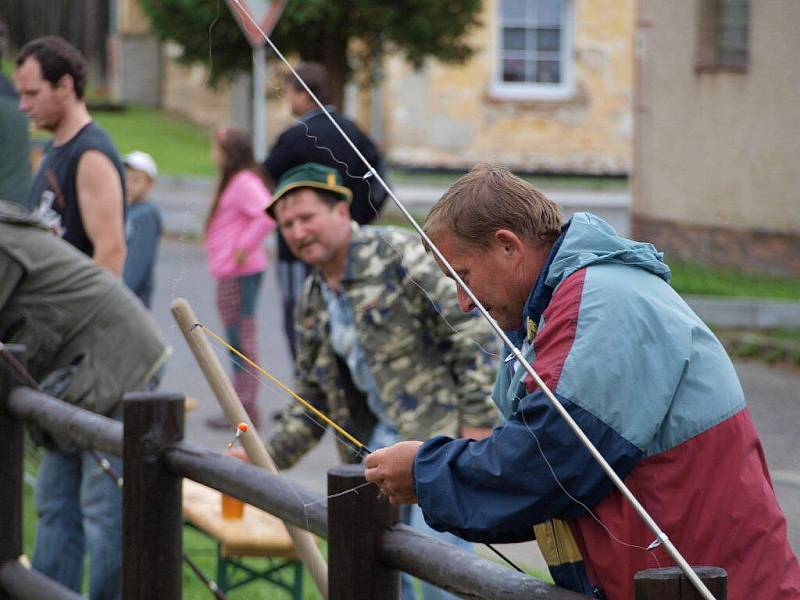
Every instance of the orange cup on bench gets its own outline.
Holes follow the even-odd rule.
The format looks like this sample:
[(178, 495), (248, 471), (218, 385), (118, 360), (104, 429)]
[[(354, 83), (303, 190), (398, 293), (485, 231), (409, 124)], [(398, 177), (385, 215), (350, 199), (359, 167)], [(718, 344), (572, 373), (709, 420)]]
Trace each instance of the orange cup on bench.
[[(221, 502), (221, 511), (223, 519), (240, 519), (243, 517), (244, 509), (244, 502), (236, 498), (226, 495), (223, 492)], [(249, 460), (246, 453), (242, 448), (231, 448), (226, 454), (245, 461)]]

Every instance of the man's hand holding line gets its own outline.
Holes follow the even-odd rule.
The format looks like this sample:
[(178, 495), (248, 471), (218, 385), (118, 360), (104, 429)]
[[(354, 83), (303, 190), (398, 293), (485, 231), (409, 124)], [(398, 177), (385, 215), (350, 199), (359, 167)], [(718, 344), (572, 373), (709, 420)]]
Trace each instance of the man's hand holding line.
[(413, 473), (413, 464), (416, 453), (423, 442), (417, 441), (404, 441), (389, 447), (383, 448), (368, 455), (365, 461), (365, 476), (368, 481), (376, 484), (383, 493), (387, 495), (392, 504), (414, 504), (417, 500), (415, 495)]

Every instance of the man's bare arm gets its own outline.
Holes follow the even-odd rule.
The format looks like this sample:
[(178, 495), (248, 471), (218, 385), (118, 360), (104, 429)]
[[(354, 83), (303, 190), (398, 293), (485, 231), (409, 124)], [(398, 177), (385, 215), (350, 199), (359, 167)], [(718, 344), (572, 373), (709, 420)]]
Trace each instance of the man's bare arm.
[(86, 232), (94, 247), (93, 259), (98, 264), (106, 268), (119, 277), (122, 275), (126, 250), (123, 211), (123, 196), (122, 183), (113, 162), (101, 151), (91, 150), (82, 154), (78, 167), (76, 183), (81, 217)]

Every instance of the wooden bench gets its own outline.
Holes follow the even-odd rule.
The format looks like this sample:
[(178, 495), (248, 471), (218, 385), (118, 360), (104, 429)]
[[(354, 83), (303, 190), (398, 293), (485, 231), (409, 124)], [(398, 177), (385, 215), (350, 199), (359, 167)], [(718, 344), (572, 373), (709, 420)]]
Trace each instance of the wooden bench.
[[(289, 592), (294, 600), (302, 600), (303, 569), (283, 522), (276, 517), (250, 505), (245, 505), (243, 517), (239, 519), (223, 519), (221, 512), (221, 492), (188, 479), (183, 480), (183, 514), (185, 523), (217, 541), (217, 584), (220, 590), (226, 592), (259, 580), (267, 581)], [(243, 562), (243, 557), (264, 557), (267, 561), (266, 568), (259, 570)]]

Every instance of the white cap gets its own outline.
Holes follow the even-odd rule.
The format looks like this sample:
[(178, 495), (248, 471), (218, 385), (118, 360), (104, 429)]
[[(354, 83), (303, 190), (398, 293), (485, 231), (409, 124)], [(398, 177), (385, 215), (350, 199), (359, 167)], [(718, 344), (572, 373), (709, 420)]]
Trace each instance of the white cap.
[(149, 154), (141, 151), (133, 151), (124, 157), (123, 161), (125, 165), (136, 170), (142, 171), (149, 175), (151, 179), (155, 179), (157, 176), (157, 167), (155, 162)]

